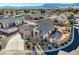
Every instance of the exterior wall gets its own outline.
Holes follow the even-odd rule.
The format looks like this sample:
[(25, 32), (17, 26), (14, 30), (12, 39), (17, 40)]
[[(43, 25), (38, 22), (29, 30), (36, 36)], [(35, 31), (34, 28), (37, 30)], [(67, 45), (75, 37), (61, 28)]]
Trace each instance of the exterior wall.
[[(14, 26), (21, 25), (22, 23), (22, 21), (19, 21), (15, 22), (6, 24), (2, 24), (2, 28), (6, 28)], [(1, 27), (1, 26), (0, 25), (0, 27)]]
[(1, 26), (4, 28), (8, 28), (9, 26), (9, 24), (5, 24)]
[(51, 30), (47, 32), (43, 37), (44, 40), (46, 38), (49, 37), (49, 35), (53, 32)]
[(9, 27), (15, 26), (15, 23), (11, 23), (10, 22)]
[(43, 39), (48, 38), (46, 37), (50, 37), (49, 36), (52, 32), (53, 31), (55, 30), (53, 29), (49, 30), (44, 36), (43, 34)]
[(0, 23), (0, 27), (1, 29), (1, 25)]
[(8, 24), (2, 24), (2, 28), (8, 28), (16, 25), (14, 24), (16, 23), (10, 23)]
[(43, 34), (43, 39), (44, 39), (49, 36), (47, 32), (44, 36)]

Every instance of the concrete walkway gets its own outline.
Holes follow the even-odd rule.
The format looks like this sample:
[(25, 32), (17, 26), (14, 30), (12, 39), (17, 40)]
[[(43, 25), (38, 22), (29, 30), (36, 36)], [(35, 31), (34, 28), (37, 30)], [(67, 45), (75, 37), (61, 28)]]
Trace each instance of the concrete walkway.
[(17, 35), (10, 39), (6, 46), (7, 47), (3, 50), (24, 50), (24, 41), (25, 40), (21, 39), (21, 37), (19, 33)]

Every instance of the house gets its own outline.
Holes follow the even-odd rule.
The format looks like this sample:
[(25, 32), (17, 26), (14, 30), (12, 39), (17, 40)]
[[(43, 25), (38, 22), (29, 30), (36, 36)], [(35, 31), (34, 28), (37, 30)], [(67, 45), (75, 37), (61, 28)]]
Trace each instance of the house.
[(20, 33), (22, 38), (25, 39), (26, 39), (26, 36), (32, 36), (32, 34), (33, 26), (32, 26), (28, 24), (25, 24), (17, 28), (21, 29), (20, 30), (19, 33)]
[(33, 14), (29, 16), (31, 17), (30, 18), (34, 20), (44, 19), (43, 18), (45, 17), (43, 15), (39, 14)]
[(35, 31), (35, 35), (42, 36), (43, 38), (44, 39), (48, 37), (49, 37), (49, 36), (55, 29), (55, 28), (51, 21), (49, 20), (44, 20), (36, 22), (38, 25)]
[(24, 23), (23, 19), (24, 20), (23, 18), (11, 18), (9, 19), (0, 19), (0, 31), (6, 34), (8, 34), (13, 33), (18, 31), (19, 26), (23, 25)]
[(38, 10), (31, 10), (31, 13), (34, 14), (40, 14), (42, 13)]
[(64, 23), (67, 19), (67, 18), (66, 14), (54, 15), (56, 14), (52, 15), (52, 16), (48, 18), (52, 20), (50, 21), (54, 21), (55, 19), (59, 21), (60, 25), (63, 25)]
[(15, 21), (10, 19), (1, 19), (0, 22), (1, 28), (8, 28), (12, 26), (15, 26)]
[(74, 22), (74, 24), (79, 24), (79, 18), (77, 18)]
[(79, 18), (79, 14), (75, 14), (74, 16), (75, 18)]
[(12, 19), (14, 18), (10, 19), (0, 19), (0, 22), (1, 28), (8, 28), (16, 26), (23, 24), (23, 19), (17, 19), (19, 18), (15, 19), (17, 18)]

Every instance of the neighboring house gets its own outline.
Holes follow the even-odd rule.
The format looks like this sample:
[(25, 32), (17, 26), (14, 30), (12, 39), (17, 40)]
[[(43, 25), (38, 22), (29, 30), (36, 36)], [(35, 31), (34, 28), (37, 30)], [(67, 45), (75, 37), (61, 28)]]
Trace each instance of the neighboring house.
[(74, 22), (74, 24), (79, 24), (79, 19), (76, 19)]
[(42, 13), (38, 10), (32, 10), (31, 13), (34, 14), (40, 14)]
[(29, 16), (31, 17), (30, 18), (34, 20), (44, 19), (43, 18), (45, 17), (43, 15), (39, 14), (33, 14)]
[(65, 14), (61, 14), (59, 15), (53, 15), (50, 17), (48, 18), (51, 19), (53, 22), (56, 18), (57, 21), (58, 19), (60, 24), (64, 24), (64, 20), (65, 22), (67, 20), (67, 16)]
[(23, 20), (13, 19), (4, 19), (0, 20), (1, 29), (2, 28), (7, 28), (15, 26), (20, 25), (23, 23)]
[(15, 26), (23, 24), (23, 21), (19, 20), (18, 19), (15, 23)]
[(74, 16), (75, 18), (79, 18), (79, 14), (75, 14)]
[(7, 19), (2, 19), (1, 21), (0, 19), (1, 28), (8, 28), (12, 26), (14, 26), (15, 22), (11, 20)]
[(9, 19), (0, 19), (0, 31), (4, 33), (8, 34), (12, 33), (17, 32), (19, 27), (24, 24), (24, 19), (20, 18), (11, 18)]

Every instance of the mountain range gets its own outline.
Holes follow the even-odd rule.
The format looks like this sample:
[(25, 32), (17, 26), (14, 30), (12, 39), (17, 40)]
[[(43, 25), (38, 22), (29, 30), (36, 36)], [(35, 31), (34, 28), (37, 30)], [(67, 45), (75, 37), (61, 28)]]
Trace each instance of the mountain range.
[(27, 5), (21, 6), (9, 6), (11, 5), (7, 6), (0, 6), (0, 8), (67, 8), (68, 7), (79, 8), (79, 3), (69, 3), (71, 4), (67, 3), (46, 3), (40, 6), (25, 6)]

